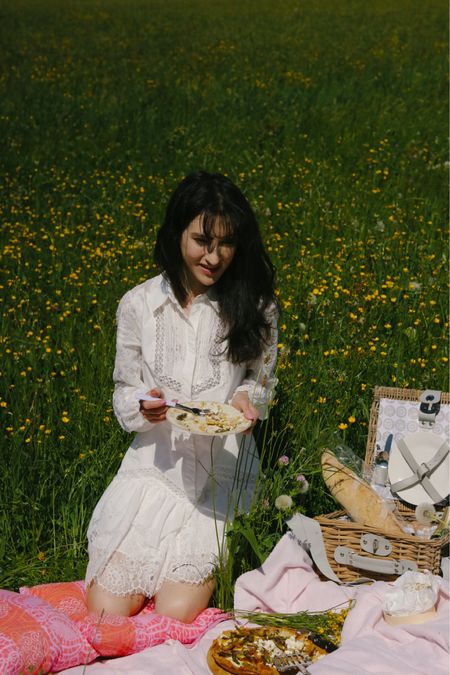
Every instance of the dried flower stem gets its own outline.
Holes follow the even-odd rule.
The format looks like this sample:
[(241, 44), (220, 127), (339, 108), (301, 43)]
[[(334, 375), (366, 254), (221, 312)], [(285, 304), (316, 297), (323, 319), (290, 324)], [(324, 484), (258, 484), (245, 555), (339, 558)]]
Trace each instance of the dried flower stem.
[(353, 599), (322, 611), (304, 611), (296, 613), (269, 613), (234, 609), (229, 611), (233, 618), (252, 622), (262, 626), (287, 627), (317, 633), (326, 636), (336, 644), (340, 644), (340, 636), (343, 624), (348, 613), (356, 603)]

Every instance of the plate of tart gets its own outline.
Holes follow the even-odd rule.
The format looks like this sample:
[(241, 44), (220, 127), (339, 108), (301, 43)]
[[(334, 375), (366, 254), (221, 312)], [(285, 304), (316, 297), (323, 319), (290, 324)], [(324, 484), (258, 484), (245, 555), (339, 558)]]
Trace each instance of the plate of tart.
[(223, 436), (240, 433), (248, 429), (251, 425), (251, 420), (245, 418), (243, 414), (231, 405), (209, 401), (182, 401), (183, 405), (192, 408), (197, 408), (206, 412), (200, 415), (176, 408), (169, 408), (166, 414), (167, 420), (175, 427), (181, 430), (196, 434), (210, 436)]

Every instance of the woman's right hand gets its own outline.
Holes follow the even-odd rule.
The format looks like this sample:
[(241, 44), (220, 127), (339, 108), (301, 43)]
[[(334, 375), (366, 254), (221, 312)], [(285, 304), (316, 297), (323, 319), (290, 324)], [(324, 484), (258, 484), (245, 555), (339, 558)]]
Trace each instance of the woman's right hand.
[(155, 423), (164, 421), (166, 418), (166, 414), (168, 407), (165, 402), (162, 392), (155, 388), (146, 393), (149, 395), (162, 400), (152, 401), (140, 400), (140, 412), (148, 422)]

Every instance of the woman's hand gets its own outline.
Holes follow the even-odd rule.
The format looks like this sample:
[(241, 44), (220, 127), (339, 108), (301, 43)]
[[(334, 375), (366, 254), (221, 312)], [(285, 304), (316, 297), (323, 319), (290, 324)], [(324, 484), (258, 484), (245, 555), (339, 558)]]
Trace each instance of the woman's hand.
[(146, 393), (149, 395), (162, 400), (152, 401), (140, 400), (140, 411), (146, 420), (152, 423), (163, 422), (166, 418), (166, 413), (168, 408), (165, 403), (162, 392), (155, 388)]
[(251, 403), (247, 392), (237, 392), (233, 397), (231, 401), (231, 405), (241, 412), (243, 413), (244, 417), (252, 421), (251, 426), (243, 433), (247, 435), (250, 434), (257, 421), (259, 417), (259, 413), (257, 409)]

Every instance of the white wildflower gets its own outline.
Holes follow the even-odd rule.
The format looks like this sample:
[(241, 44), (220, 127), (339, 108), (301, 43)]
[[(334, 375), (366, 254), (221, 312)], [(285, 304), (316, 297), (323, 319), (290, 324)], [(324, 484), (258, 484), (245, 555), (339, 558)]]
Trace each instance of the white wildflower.
[(275, 499), (275, 507), (280, 510), (286, 510), (292, 507), (293, 503), (293, 502), (292, 498), (288, 495), (282, 494)]
[(306, 494), (309, 488), (309, 484), (307, 480), (303, 474), (299, 474), (296, 478), (297, 482), (297, 488), (299, 493), (302, 494)]

